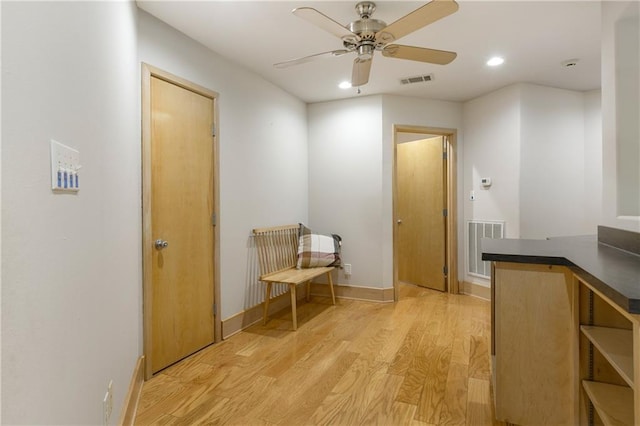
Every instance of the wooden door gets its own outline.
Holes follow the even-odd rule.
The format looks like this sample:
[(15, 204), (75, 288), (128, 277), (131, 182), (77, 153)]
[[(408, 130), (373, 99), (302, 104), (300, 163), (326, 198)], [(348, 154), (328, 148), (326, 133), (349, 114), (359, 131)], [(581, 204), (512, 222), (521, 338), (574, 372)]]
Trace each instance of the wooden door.
[(397, 249), (398, 281), (405, 282), (442, 291), (446, 289), (444, 268), (446, 264), (446, 242), (444, 209), (446, 204), (445, 191), (445, 160), (443, 156), (443, 137), (438, 137), (397, 144), (396, 154), (397, 192), (396, 196), (397, 202), (396, 212), (397, 222)]
[(214, 342), (214, 230), (212, 216), (214, 212), (214, 143), (212, 134), (214, 115), (214, 99), (155, 76), (151, 76), (150, 89), (151, 116), (150, 121), (151, 186), (150, 190), (151, 234), (154, 247), (151, 251), (151, 308), (150, 317), (151, 352), (151, 372), (154, 373)]

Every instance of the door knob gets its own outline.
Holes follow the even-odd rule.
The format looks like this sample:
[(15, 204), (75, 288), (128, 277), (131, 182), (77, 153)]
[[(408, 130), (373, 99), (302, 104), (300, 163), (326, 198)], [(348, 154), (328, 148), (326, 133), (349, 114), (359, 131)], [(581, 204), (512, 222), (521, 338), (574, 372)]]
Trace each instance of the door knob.
[(161, 239), (157, 239), (154, 244), (156, 249), (159, 250), (161, 250), (167, 247), (168, 246), (168, 242), (164, 240)]
[(397, 222), (397, 224), (402, 224), (402, 220), (400, 219), (398, 219)]

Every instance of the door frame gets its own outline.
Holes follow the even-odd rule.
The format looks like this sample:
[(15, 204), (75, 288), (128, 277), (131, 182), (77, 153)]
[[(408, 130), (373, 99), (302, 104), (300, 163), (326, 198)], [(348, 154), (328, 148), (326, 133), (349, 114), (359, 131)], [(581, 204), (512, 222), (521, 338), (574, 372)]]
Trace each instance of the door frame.
[[(152, 308), (152, 261), (153, 245), (151, 203), (151, 78), (155, 77), (211, 99), (213, 103), (213, 120), (215, 132), (213, 136), (213, 156), (212, 160), (213, 174), (213, 184), (214, 216), (219, 219), (219, 169), (218, 140), (219, 128), (218, 93), (145, 63), (142, 63), (142, 151), (141, 155), (142, 165), (142, 271), (143, 293), (143, 350), (145, 358), (145, 380), (154, 376), (151, 370), (152, 324), (151, 318)], [(216, 223), (213, 230), (214, 236), (214, 276), (213, 280), (214, 302), (214, 343), (221, 341), (222, 331), (220, 312), (221, 307), (220, 298), (220, 238)]]
[(448, 293), (457, 294), (461, 291), (458, 279), (458, 261), (457, 198), (457, 130), (453, 129), (407, 125), (393, 125), (392, 203), (393, 207), (392, 221), (393, 237), (393, 274), (394, 300), (398, 301), (399, 297), (398, 276), (398, 255), (399, 251), (398, 242), (397, 222), (398, 218), (397, 211), (397, 155), (398, 133), (410, 133), (425, 134), (425, 139), (429, 136), (443, 136), (448, 142), (446, 146), (447, 157), (445, 161), (445, 206), (447, 213), (445, 220), (445, 260), (448, 271), (445, 281), (445, 288)]

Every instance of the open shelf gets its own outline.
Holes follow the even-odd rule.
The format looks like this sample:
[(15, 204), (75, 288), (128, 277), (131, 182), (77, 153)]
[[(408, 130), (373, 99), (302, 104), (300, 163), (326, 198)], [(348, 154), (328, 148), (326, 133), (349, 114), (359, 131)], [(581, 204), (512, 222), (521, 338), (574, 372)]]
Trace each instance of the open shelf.
[(594, 407), (605, 426), (620, 425), (630, 425), (634, 424), (634, 400), (633, 390), (628, 387), (590, 381), (583, 381), (582, 383), (585, 390)]
[(613, 367), (629, 385), (633, 389), (635, 389), (633, 379), (634, 375), (633, 358), (633, 335), (631, 330), (604, 327), (581, 325), (580, 328), (582, 332), (609, 362)]

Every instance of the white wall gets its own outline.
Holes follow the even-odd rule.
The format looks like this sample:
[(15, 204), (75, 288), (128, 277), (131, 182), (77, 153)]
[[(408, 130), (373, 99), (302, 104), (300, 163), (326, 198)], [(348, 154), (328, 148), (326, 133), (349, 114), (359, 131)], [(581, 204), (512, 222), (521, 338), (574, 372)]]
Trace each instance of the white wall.
[[(504, 220), (506, 224), (506, 237), (538, 239), (555, 236), (595, 234), (601, 219), (600, 189), (602, 180), (601, 159), (601, 134), (600, 91), (578, 92), (528, 84), (515, 84), (464, 103), (465, 154), (464, 159), (465, 220)], [(487, 285), (488, 281), (464, 273), (466, 281)], [(483, 189), (479, 182), (482, 177), (492, 177), (492, 187)], [(469, 201), (469, 190), (475, 190), (476, 201)]]
[(585, 136), (584, 93), (522, 83), (520, 87), (520, 109), (521, 115), (520, 126), (520, 238), (539, 239), (555, 236), (596, 234), (596, 224), (586, 223), (586, 215), (584, 210), (585, 184), (584, 156), (585, 152)]
[[(247, 279), (248, 239), (252, 227), (307, 221), (307, 132), (305, 104), (253, 74), (211, 52), (128, 3), (81, 2), (77, 3), (3, 3), (2, 8), (2, 134), (3, 144), (2, 171), (2, 258), (2, 351), (2, 422), (12, 424), (101, 424), (103, 394), (110, 379), (114, 381), (114, 408), (111, 423), (116, 423), (137, 357), (142, 353), (140, 138), (140, 60), (220, 92), (220, 158), (222, 319), (246, 308)], [(76, 195), (53, 195), (50, 189), (49, 141), (53, 138), (80, 150), (82, 190)]]
[(584, 196), (582, 200), (582, 207), (584, 214), (584, 221), (587, 233), (595, 234), (597, 230), (592, 227), (602, 224), (602, 183), (603, 179), (602, 164), (602, 159), (603, 151), (601, 96), (601, 90), (595, 90), (584, 93)]
[[(343, 262), (352, 264), (352, 275), (350, 279), (340, 275), (340, 283), (355, 286), (389, 288), (393, 286), (393, 211), (392, 198), (393, 146), (393, 128), (394, 124), (454, 129), (458, 129), (458, 156), (462, 156), (462, 106), (458, 103), (397, 96), (383, 95), (314, 104), (308, 106), (309, 134), (309, 222), (311, 226), (325, 232), (339, 233), (343, 238)], [(463, 171), (459, 166), (459, 181)]]
[[(139, 74), (136, 58), (136, 11), (134, 3), (80, 2), (2, 2), (2, 214), (2, 424), (102, 424), (102, 400), (110, 378), (114, 381), (114, 409), (110, 424), (116, 424), (141, 345), (141, 315)], [(52, 138), (78, 149), (83, 168), (80, 174), (81, 190), (77, 195), (54, 195), (51, 190), (49, 142)]]
[(347, 285), (384, 288), (382, 279), (383, 245), (381, 232), (382, 224), (382, 100), (379, 95), (338, 101), (313, 104), (308, 106), (309, 136), (309, 227), (318, 232), (339, 234), (343, 238), (342, 261), (352, 265), (352, 277), (345, 277), (340, 271), (339, 282)]
[[(635, 69), (636, 77), (638, 72), (638, 52), (632, 52), (626, 55), (619, 54), (616, 49), (616, 23), (622, 19), (634, 19), (635, 30), (636, 34), (640, 34), (640, 27), (638, 23), (638, 11), (640, 7), (637, 1), (602, 2), (602, 92), (603, 160), (602, 224), (617, 228), (640, 232), (640, 216), (626, 216), (624, 211), (619, 212), (620, 206), (627, 210), (630, 206), (623, 206), (618, 197), (619, 186), (618, 181), (618, 174), (622, 170), (618, 165), (618, 140), (626, 140), (631, 144), (638, 143), (637, 136), (640, 132), (637, 114), (640, 95), (637, 91), (638, 83), (635, 82), (636, 96), (631, 91), (635, 88), (619, 88), (617, 80), (620, 76), (615, 73), (617, 69)], [(628, 199), (640, 199), (640, 184), (631, 180), (630, 184), (625, 187), (627, 191), (635, 192), (637, 196)], [(635, 116), (626, 121), (622, 120), (623, 128), (619, 128), (617, 114), (627, 114), (631, 111)], [(629, 90), (632, 97), (625, 99), (617, 99), (617, 90)], [(640, 146), (628, 146), (628, 150), (636, 155), (640, 154)], [(626, 139), (631, 135), (635, 135), (635, 139)], [(637, 158), (636, 173), (640, 158)]]
[[(2, 329), (2, 278), (2, 245), (1, 237), (2, 233), (2, 157), (2, 139), (1, 135), (2, 129), (2, 121), (0, 118), (0, 334)], [(2, 422), (2, 381), (0, 378), (0, 425)], [(2, 340), (0, 336), (0, 373), (1, 375), (2, 363)], [(2, 85), (0, 84), (0, 117), (2, 117)], [(0, 25), (2, 18), (2, 8), (0, 4)], [(2, 57), (0, 54), (0, 71), (2, 68)], [(2, 34), (0, 30), (0, 44), (2, 39)], [(0, 75), (0, 82), (2, 77)]]
[(259, 301), (247, 299), (246, 294), (259, 294), (254, 287), (261, 285), (250, 276), (248, 241), (252, 228), (308, 221), (307, 198), (308, 194), (307, 135), (306, 104), (250, 72), (218, 55), (143, 11), (139, 11), (139, 60), (208, 88), (219, 93), (220, 205), (219, 231), (221, 248), (221, 307), (223, 320), (253, 305)]
[[(521, 157), (520, 152), (520, 88), (516, 85), (512, 85), (465, 103), (463, 109), (465, 136), (463, 197), (465, 232), (460, 235), (461, 240), (466, 234), (466, 221), (473, 220), (505, 221), (506, 238), (520, 238), (520, 218), (519, 201), (520, 193), (519, 178)], [(483, 188), (480, 181), (484, 177), (489, 177), (493, 180), (490, 189)], [(470, 201), (470, 191), (474, 191), (475, 201)], [(465, 256), (461, 256), (460, 263), (464, 265)]]

